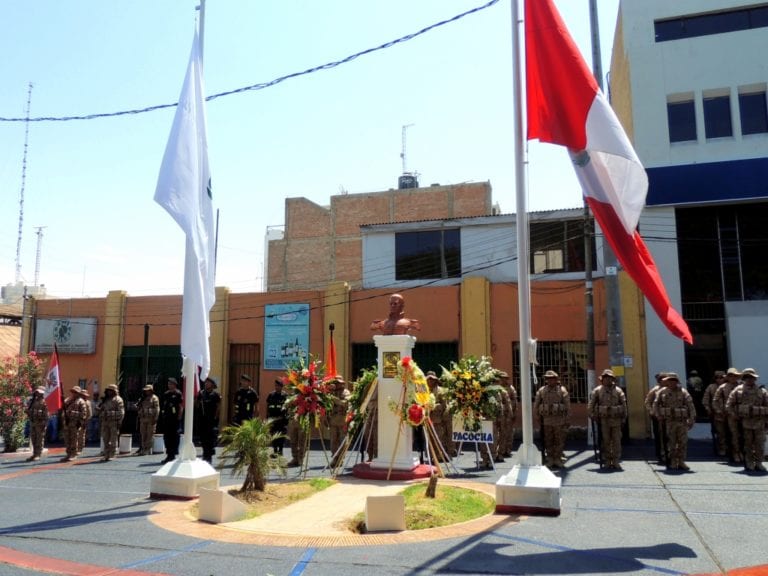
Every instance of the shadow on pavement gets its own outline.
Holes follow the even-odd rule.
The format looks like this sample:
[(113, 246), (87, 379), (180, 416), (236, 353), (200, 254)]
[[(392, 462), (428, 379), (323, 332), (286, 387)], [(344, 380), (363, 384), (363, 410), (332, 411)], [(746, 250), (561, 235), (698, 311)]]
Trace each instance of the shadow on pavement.
[[(645, 562), (641, 559), (668, 561), (673, 558), (696, 558), (695, 552), (690, 548), (674, 543), (668, 543), (644, 547), (597, 548), (582, 550), (501, 534), (493, 534), (497, 537), (510, 540), (509, 544), (481, 542), (475, 545), (470, 556), (466, 559), (461, 555), (442, 568), (452, 572), (477, 571), (477, 558), (482, 558), (488, 562), (484, 570), (494, 574), (496, 566), (505, 574), (576, 574), (599, 573), (613, 574), (639, 571), (647, 569), (660, 569)], [(547, 549), (539, 553), (520, 554), (514, 543), (539, 546)], [(670, 574), (684, 574), (664, 567), (663, 572)]]
[(136, 502), (123, 506), (111, 507), (107, 509), (100, 510), (42, 521), (11, 526), (0, 529), (0, 536), (17, 535), (42, 531), (66, 529), (94, 523), (120, 521), (132, 518), (146, 517), (155, 513), (150, 510), (143, 510), (132, 512), (127, 511), (116, 514), (115, 510), (131, 508), (138, 506), (145, 506), (146, 502)]

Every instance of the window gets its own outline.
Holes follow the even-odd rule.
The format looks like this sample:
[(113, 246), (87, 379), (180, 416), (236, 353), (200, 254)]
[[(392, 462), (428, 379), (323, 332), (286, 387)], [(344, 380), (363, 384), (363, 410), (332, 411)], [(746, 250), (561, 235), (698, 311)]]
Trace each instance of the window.
[(716, 95), (718, 96), (705, 97), (703, 103), (705, 126), (705, 134), (707, 139), (726, 137), (732, 136), (732, 126), (730, 104), (730, 99), (729, 95)]
[(693, 99), (686, 100), (667, 103), (669, 137), (670, 143), (689, 141), (695, 141), (697, 138), (695, 108)]
[(714, 13), (686, 16), (664, 20), (654, 21), (656, 43), (660, 42), (753, 29), (768, 27), (768, 6), (758, 6), (721, 11)]
[[(530, 222), (530, 267), (531, 273), (538, 274), (546, 273), (581, 272), (585, 271), (584, 244), (584, 222), (580, 220), (571, 220), (567, 221), (548, 221)], [(593, 262), (596, 262), (594, 241), (592, 246)]]
[(755, 202), (747, 204), (710, 206), (677, 210), (678, 244), (682, 302), (690, 308), (693, 304), (711, 311), (711, 304), (732, 301), (757, 300), (768, 300), (768, 263), (764, 257), (768, 246), (768, 202)]
[(743, 135), (764, 133), (768, 132), (768, 109), (766, 105), (766, 90), (747, 93), (739, 93), (739, 109), (742, 133)]
[(455, 229), (438, 230), (400, 233), (396, 234), (395, 244), (396, 258), (396, 280), (436, 279), (441, 278), (455, 278), (461, 276), (461, 260), (460, 229)]

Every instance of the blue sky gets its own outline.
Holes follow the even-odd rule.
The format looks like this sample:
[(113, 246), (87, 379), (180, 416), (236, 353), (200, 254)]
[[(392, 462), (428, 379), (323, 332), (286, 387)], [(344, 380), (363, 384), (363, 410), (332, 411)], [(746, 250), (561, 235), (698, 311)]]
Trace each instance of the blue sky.
[[(290, 80), (269, 88), (218, 98), (208, 103), (208, 136), (215, 205), (220, 211), (218, 283), (237, 292), (261, 290), (265, 229), (284, 223), (284, 198), (303, 196), (325, 206), (334, 194), (384, 191), (395, 186), (401, 170), (401, 127), (407, 124), (407, 169), (419, 171), (421, 185), (490, 180), (495, 200), (506, 213), (514, 211), (513, 129), (510, 0), (501, 0), (495, 5), (408, 41), (332, 69)], [(36, 227), (44, 225), (39, 278), (50, 294), (61, 297), (101, 296), (110, 290), (127, 290), (131, 296), (182, 292), (184, 240), (180, 229), (153, 198), (157, 175), (173, 117), (173, 108), (148, 113), (82, 121), (30, 123), (21, 258), (22, 278), (31, 285), (35, 277)], [(195, 22), (195, 0), (133, 0), (127, 3), (92, 0), (4, 0), (0, 32), (0, 118), (24, 117), (28, 82), (33, 82), (31, 117), (62, 116), (112, 112), (176, 102), (184, 78)], [(206, 0), (205, 81), (208, 95), (263, 82), (374, 47), (486, 3), (482, 0), (261, 0)], [(14, 282), (25, 124), (0, 121), (0, 196), (3, 208), (0, 230), (0, 286)], [(534, 210), (581, 206), (581, 195), (564, 149), (534, 143), (530, 144), (529, 207)], [(587, 60), (591, 61), (588, 0), (557, 0), (557, 5)], [(618, 0), (599, 0), (603, 69), (608, 71)]]

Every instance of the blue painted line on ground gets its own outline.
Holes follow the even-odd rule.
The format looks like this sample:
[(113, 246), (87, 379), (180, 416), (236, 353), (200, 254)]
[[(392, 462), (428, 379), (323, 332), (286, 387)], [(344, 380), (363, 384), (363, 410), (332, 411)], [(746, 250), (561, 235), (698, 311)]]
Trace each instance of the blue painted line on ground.
[(177, 550), (170, 551), (140, 560), (119, 566), (120, 569), (132, 569), (141, 566), (154, 563), (181, 555), (193, 551), (206, 547), (214, 542), (213, 540), (205, 540)]
[(680, 576), (684, 576), (689, 573), (657, 566), (654, 566), (643, 562), (638, 559), (628, 559), (595, 552), (590, 550), (577, 549), (565, 546), (522, 537), (513, 536), (493, 531), (493, 535), (502, 538), (529, 544), (553, 550), (564, 552), (571, 552), (603, 559), (614, 561), (618, 563), (629, 564), (633, 566), (638, 565), (645, 569), (665, 574)]
[(292, 570), (289, 574), (289, 576), (301, 576), (317, 550), (317, 548), (308, 548), (298, 563), (294, 566)]

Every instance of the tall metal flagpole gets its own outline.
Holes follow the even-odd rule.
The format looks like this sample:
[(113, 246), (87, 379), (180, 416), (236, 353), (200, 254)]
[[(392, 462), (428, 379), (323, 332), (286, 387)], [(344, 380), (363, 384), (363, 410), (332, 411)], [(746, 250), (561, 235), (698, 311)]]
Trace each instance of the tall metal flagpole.
[(516, 219), (518, 296), (520, 379), (522, 410), (522, 442), (518, 454), (518, 462), (523, 466), (541, 465), (541, 455), (533, 443), (531, 395), (530, 360), (531, 326), (530, 321), (530, 281), (528, 265), (529, 241), (525, 168), (525, 142), (522, 99), (522, 74), (521, 69), (519, 7), (518, 0), (513, 0), (512, 28), (513, 50), (513, 82), (514, 116)]
[[(194, 396), (195, 382), (198, 376), (198, 369), (194, 361), (186, 357), (183, 360), (183, 366), (182, 371), (185, 379), (184, 396), (184, 440), (181, 450), (181, 460), (186, 461), (193, 461), (197, 459), (197, 452), (193, 442), (194, 412), (194, 404), (195, 400)], [(203, 63), (204, 30), (205, 8), (205, 0), (200, 0), (200, 5), (196, 8), (199, 10), (198, 29), (198, 41), (199, 61), (202, 69)], [(185, 258), (189, 258), (189, 248), (185, 252)], [(199, 387), (202, 389), (202, 382)], [(189, 266), (188, 262), (184, 265)]]
[(525, 142), (522, 88), (522, 62), (520, 44), (520, 28), (522, 24), (520, 19), (519, 0), (512, 0), (513, 86), (514, 112), (515, 179), (516, 207), (519, 340), (522, 429), (523, 439), (515, 458), (515, 463), (509, 473), (499, 478), (496, 484), (496, 511), (502, 513), (519, 513), (549, 515), (558, 515), (560, 511), (560, 492), (561, 480), (546, 467), (541, 465), (541, 453), (533, 442), (531, 387), (530, 371), (531, 367), (530, 349), (531, 343), (530, 302), (529, 243), (525, 166)]

